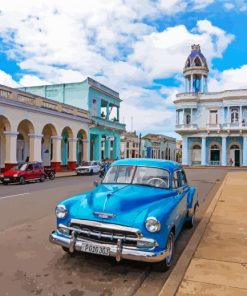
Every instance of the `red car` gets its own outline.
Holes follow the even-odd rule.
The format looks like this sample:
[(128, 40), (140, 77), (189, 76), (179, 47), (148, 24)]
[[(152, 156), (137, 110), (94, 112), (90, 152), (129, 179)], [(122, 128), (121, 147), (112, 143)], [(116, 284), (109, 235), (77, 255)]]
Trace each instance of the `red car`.
[(38, 181), (43, 182), (45, 180), (46, 176), (44, 169), (44, 168), (40, 162), (29, 162), (25, 163), (21, 163), (0, 175), (0, 180), (5, 186), (9, 183), (18, 183), (23, 185), (27, 182), (31, 181), (35, 181), (40, 180)]

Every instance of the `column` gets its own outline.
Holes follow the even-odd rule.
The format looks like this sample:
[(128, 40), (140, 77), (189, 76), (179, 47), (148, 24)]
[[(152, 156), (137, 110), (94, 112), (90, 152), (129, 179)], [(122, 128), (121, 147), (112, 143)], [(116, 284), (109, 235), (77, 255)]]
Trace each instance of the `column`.
[(109, 104), (108, 102), (107, 104), (107, 108), (106, 115), (106, 119), (109, 120), (110, 113)]
[(69, 151), (68, 168), (70, 170), (75, 170), (76, 166), (76, 158), (77, 160), (76, 153), (76, 147), (78, 139), (76, 138), (68, 138)]
[(42, 161), (41, 156), (42, 155), (41, 150), (41, 142), (43, 135), (35, 134), (28, 134), (30, 141), (30, 156), (29, 154), (30, 161), (36, 161), (40, 162)]
[(104, 157), (108, 159), (110, 159), (110, 151), (111, 143), (109, 137), (110, 136), (107, 136), (105, 142), (105, 150)]
[(190, 120), (190, 124), (192, 124), (192, 118), (193, 112), (193, 108), (191, 108), (191, 115), (190, 113), (191, 117)]
[(118, 106), (117, 109), (117, 121), (120, 122), (120, 111), (119, 113), (120, 108)]
[(94, 159), (93, 160), (97, 161), (101, 161), (102, 157), (101, 156), (101, 150), (102, 152), (101, 146), (102, 138), (101, 134), (99, 134), (95, 136), (93, 151), (94, 151), (93, 156)]
[(62, 137), (60, 136), (53, 136), (52, 135), (51, 140), (53, 144), (53, 150), (51, 163), (51, 167), (55, 169), (56, 171), (60, 171), (61, 169), (61, 145)]
[(239, 126), (242, 127), (242, 116), (243, 118), (242, 113), (242, 106), (240, 106), (240, 111), (239, 120), (239, 124), (240, 122)]
[(228, 109), (227, 118), (228, 118), (227, 123), (228, 128), (230, 124), (230, 108), (228, 105), (227, 109), (228, 107), (227, 111)]
[(185, 109), (183, 109), (183, 113), (182, 124), (185, 124), (186, 120), (185, 122)]
[(222, 157), (221, 155), (222, 161), (222, 166), (226, 166), (227, 164), (227, 149), (226, 140), (226, 136), (222, 136)]
[(206, 165), (206, 136), (202, 136), (201, 141), (201, 165), (204, 166)]
[[(83, 150), (83, 154), (82, 159), (85, 161), (90, 160), (89, 149), (89, 145), (90, 147), (89, 143), (90, 143), (89, 139), (84, 139), (82, 140)], [(88, 136), (89, 138), (89, 135)]]
[(117, 134), (115, 134), (114, 138), (113, 151), (113, 155), (114, 159), (120, 159), (120, 136)]
[(242, 154), (243, 156), (242, 166), (247, 166), (247, 135), (243, 135), (243, 150)]
[(188, 165), (188, 137), (183, 137), (182, 140), (182, 164), (184, 165)]
[(16, 132), (5, 131), (4, 133), (5, 137), (5, 170), (8, 170), (15, 166), (17, 162), (16, 156), (17, 152), (17, 135), (20, 133)]

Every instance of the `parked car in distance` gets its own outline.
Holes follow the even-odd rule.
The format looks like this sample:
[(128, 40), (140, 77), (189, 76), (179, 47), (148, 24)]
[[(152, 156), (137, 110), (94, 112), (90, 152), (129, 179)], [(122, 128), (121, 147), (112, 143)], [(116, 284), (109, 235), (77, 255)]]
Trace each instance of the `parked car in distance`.
[(77, 175), (88, 174), (92, 175), (94, 174), (98, 174), (100, 170), (100, 163), (96, 161), (84, 161), (83, 163), (76, 168), (76, 171)]
[(78, 251), (93, 253), (100, 255), (115, 257), (117, 261), (127, 259), (154, 263), (157, 269), (164, 271), (171, 267), (174, 253), (174, 244), (185, 223), (190, 227), (194, 225), (196, 210), (199, 205), (196, 191), (194, 187), (188, 185), (185, 173), (181, 165), (172, 161), (145, 159), (126, 159), (113, 162), (101, 183), (92, 191), (74, 196), (59, 203), (56, 208), (57, 228), (50, 236), (50, 242), (59, 245), (70, 254), (74, 254)]
[(0, 175), (0, 181), (5, 185), (9, 184), (10, 183), (18, 183), (23, 185), (27, 182), (32, 181), (37, 181), (44, 182), (45, 178), (45, 173), (44, 168), (40, 162), (28, 162), (24, 163), (20, 163), (16, 165), (16, 166), (5, 172)]

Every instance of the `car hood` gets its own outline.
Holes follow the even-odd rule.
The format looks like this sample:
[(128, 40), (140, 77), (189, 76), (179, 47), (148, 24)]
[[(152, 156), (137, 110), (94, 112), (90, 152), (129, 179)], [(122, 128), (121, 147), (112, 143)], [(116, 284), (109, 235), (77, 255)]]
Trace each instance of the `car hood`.
[(16, 174), (20, 174), (24, 172), (23, 171), (17, 170), (11, 170), (4, 172), (4, 175), (3, 173), (4, 177), (10, 177)]
[[(174, 191), (138, 185), (107, 185), (102, 184), (94, 189), (94, 190), (76, 199), (76, 202), (72, 202), (69, 210), (71, 218), (99, 221), (124, 225), (133, 226), (136, 219), (138, 216), (138, 220), (145, 221), (146, 217), (151, 209), (155, 208), (155, 204), (159, 203), (162, 199), (163, 208), (171, 201), (170, 197), (174, 196)], [(110, 216), (102, 219), (102, 215), (97, 213), (111, 214)]]

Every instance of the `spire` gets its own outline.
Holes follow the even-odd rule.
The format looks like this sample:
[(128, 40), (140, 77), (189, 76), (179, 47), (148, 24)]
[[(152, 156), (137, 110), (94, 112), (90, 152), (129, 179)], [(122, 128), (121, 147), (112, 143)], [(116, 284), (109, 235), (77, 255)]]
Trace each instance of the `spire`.
[(207, 62), (205, 57), (202, 53), (199, 44), (193, 44), (191, 47), (191, 52), (187, 59), (186, 60), (185, 66), (183, 71), (185, 79), (185, 92), (200, 93), (207, 92), (207, 78), (209, 70), (208, 69)]

